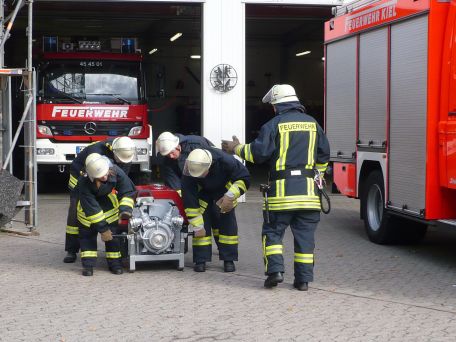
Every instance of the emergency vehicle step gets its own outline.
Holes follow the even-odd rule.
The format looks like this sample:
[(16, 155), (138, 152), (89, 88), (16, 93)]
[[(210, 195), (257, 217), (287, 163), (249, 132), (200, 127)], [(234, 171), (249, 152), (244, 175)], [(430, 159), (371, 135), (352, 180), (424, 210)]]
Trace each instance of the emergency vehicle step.
[(442, 223), (446, 225), (455, 226), (456, 228), (456, 219), (452, 220), (439, 220), (438, 222)]

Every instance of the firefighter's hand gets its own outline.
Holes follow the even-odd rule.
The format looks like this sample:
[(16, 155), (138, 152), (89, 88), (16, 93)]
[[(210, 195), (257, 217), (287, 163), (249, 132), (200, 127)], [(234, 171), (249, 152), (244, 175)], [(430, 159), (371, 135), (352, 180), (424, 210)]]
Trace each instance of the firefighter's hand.
[(132, 216), (132, 214), (130, 212), (124, 211), (120, 213), (119, 218), (119, 222), (118, 220), (119, 224), (120, 224), (122, 220), (127, 220), (131, 218)]
[(235, 200), (234, 195), (228, 193), (226, 194), (216, 202), (216, 204), (220, 209), (220, 211), (223, 215), (223, 213), (227, 213), (231, 211), (234, 207), (234, 202)]
[(240, 144), (239, 140), (236, 136), (232, 136), (232, 141), (226, 140), (222, 140), (222, 150), (230, 154), (234, 154), (235, 147), (239, 145)]
[(192, 229), (194, 233), (194, 237), (204, 237), (206, 236), (206, 232), (204, 226), (192, 226)]
[(101, 238), (101, 239), (103, 242), (107, 242), (113, 240), (112, 233), (110, 229), (109, 229), (105, 231), (101, 233), (100, 232)]

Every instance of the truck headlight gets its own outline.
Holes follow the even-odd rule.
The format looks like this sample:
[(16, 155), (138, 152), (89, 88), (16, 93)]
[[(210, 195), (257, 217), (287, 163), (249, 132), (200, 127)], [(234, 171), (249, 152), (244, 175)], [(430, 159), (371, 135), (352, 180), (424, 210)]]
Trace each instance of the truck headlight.
[(37, 155), (53, 155), (55, 154), (55, 150), (52, 148), (37, 148)]
[(142, 126), (136, 126), (132, 128), (131, 129), (128, 135), (129, 136), (137, 136), (141, 134), (142, 132)]
[(148, 149), (146, 148), (141, 148), (137, 147), (136, 150), (137, 155), (146, 155), (148, 151)]
[(38, 125), (37, 128), (39, 133), (43, 135), (52, 135), (52, 133), (49, 127), (42, 125)]

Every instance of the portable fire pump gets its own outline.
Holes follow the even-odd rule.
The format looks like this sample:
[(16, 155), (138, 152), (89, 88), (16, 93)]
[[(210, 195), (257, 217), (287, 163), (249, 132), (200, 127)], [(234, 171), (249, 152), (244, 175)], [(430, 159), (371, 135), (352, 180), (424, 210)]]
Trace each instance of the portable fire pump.
[(185, 215), (181, 198), (176, 191), (159, 184), (149, 185), (137, 186), (138, 193), (131, 217), (128, 222), (128, 233), (121, 235), (127, 239), (127, 250), (129, 262), (129, 268), (130, 272), (134, 272), (136, 268), (136, 262), (142, 262), (165, 261), (173, 260), (177, 261), (177, 270), (184, 270), (184, 255), (186, 251), (186, 243), (188, 236), (192, 234), (187, 232), (188, 223)]

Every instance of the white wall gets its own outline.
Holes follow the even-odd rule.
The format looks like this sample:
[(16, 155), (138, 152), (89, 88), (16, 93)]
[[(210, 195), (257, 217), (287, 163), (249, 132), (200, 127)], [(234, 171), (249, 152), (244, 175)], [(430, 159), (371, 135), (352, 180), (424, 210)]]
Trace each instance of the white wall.
[[(211, 0), (204, 3), (203, 8), (203, 76), (202, 84), (203, 94), (203, 135), (219, 146), (221, 138), (230, 138), (233, 133), (244, 141), (245, 127), (245, 4), (240, 0)], [(230, 64), (237, 71), (237, 86), (227, 93), (218, 93), (212, 87), (210, 81), (210, 72), (217, 64)]]

